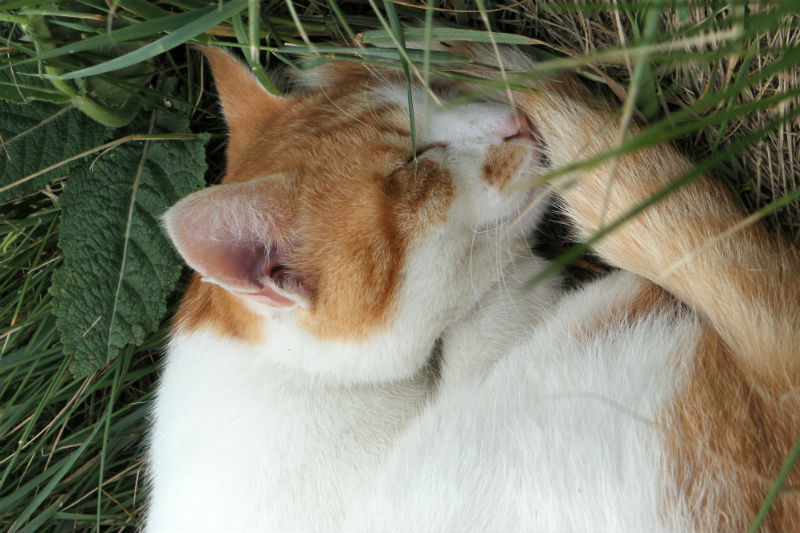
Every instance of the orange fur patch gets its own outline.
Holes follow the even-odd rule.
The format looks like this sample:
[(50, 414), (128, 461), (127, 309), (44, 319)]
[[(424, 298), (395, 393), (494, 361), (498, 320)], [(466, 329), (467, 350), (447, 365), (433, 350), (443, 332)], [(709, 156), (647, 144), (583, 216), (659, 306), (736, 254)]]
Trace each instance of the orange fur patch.
[[(687, 508), (694, 523), (692, 529), (700, 531), (742, 531), (748, 529), (792, 445), (800, 432), (800, 400), (797, 395), (780, 396), (780, 386), (764, 381), (752, 382), (747, 372), (742, 370), (721, 339), (706, 323), (701, 321), (702, 332), (695, 357), (695, 365), (687, 382), (675, 395), (674, 403), (665, 411), (664, 424), (669, 473), (673, 476), (677, 491), (666, 495), (665, 508), (674, 509), (679, 503)], [(588, 336), (602, 334), (609, 328), (619, 329), (619, 324), (632, 324), (653, 313), (668, 310), (677, 313), (686, 309), (684, 305), (658, 285), (642, 279), (643, 286), (634, 297), (583, 333)], [(765, 531), (798, 531), (800, 523), (800, 465), (796, 465), (783, 491), (762, 526)]]
[(685, 308), (679, 301), (661, 287), (643, 278), (639, 280), (641, 285), (636, 293), (632, 298), (617, 304), (605, 315), (596, 317), (594, 321), (582, 325), (580, 332), (581, 337), (587, 339), (597, 336), (606, 335), (613, 331), (617, 331), (622, 327), (632, 326), (641, 321), (650, 315), (668, 310), (676, 314)]
[[(698, 347), (696, 365), (692, 377), (681, 392), (676, 395), (677, 399), (668, 416), (669, 427), (666, 442), (671, 458), (671, 470), (677, 483), (679, 495), (692, 514), (695, 522), (693, 529), (711, 531), (743, 531), (748, 529), (792, 445), (800, 432), (800, 403), (796, 395), (784, 398), (775, 393), (775, 384), (762, 381), (753, 383), (739, 366), (718, 335), (706, 326)], [(783, 492), (777, 499), (761, 529), (767, 531), (800, 531), (800, 465), (795, 465)]]
[(209, 328), (220, 335), (235, 338), (253, 343), (257, 343), (263, 340), (263, 331), (260, 317), (244, 305), (240, 299), (232, 295), (222, 287), (209, 283), (203, 282), (199, 274), (194, 274), (187, 291), (182, 300), (174, 319), (174, 327), (176, 331), (183, 333)]
[(390, 176), (386, 189), (387, 195), (390, 199), (390, 204), (396, 211), (399, 224), (403, 235), (412, 235), (442, 222), (446, 219), (447, 211), (455, 196), (455, 191), (449, 171), (431, 160), (421, 159), (418, 163), (416, 170), (411, 165), (406, 165)]
[(488, 185), (493, 186), (501, 190), (516, 176), (524, 162), (527, 149), (524, 146), (508, 143), (492, 146), (488, 150), (486, 158), (482, 167), (482, 178)]

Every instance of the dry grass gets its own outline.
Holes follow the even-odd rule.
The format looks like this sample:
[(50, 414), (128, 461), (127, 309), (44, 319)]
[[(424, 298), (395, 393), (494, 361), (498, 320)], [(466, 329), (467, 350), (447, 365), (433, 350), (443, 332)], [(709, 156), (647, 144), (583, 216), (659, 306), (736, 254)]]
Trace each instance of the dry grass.
[[(560, 53), (569, 56), (586, 55), (601, 50), (627, 45), (637, 40), (630, 21), (623, 13), (604, 10), (588, 14), (571, 9), (554, 10), (552, 1), (529, 0), (496, 13), (496, 23), (505, 31), (527, 35), (547, 43)], [(756, 210), (797, 189), (800, 184), (800, 118), (795, 118), (769, 134), (764, 140), (750, 147), (738, 156), (737, 164), (726, 177), (750, 210)], [(676, 109), (689, 107), (704, 95), (719, 91), (735, 82), (745, 61), (745, 53), (723, 57), (713, 62), (693, 61), (667, 64), (656, 73), (658, 86), (663, 90), (660, 112), (665, 116)], [(679, 143), (684, 151), (699, 159), (749, 133), (765, 122), (800, 105), (800, 100), (796, 98), (773, 108), (746, 114), (721, 125), (706, 127), (691, 139), (684, 139)], [(772, 51), (800, 46), (800, 9), (797, 14), (785, 16), (785, 22), (778, 31), (762, 32), (739, 52), (750, 51), (753, 55), (746, 69), (750, 74), (763, 69), (777, 59)], [(732, 9), (713, 9), (705, 2), (697, 2), (680, 15), (674, 9), (661, 15), (661, 32), (668, 34), (693, 25), (711, 22), (710, 29), (724, 28), (736, 12)], [(793, 70), (780, 72), (753, 86), (744, 87), (737, 99), (727, 105), (745, 104), (800, 87), (800, 66)], [(619, 98), (624, 100), (631, 75), (631, 63), (615, 61), (595, 64)], [(778, 225), (795, 244), (800, 244), (800, 201), (795, 201), (773, 216), (769, 222)], [(717, 50), (720, 46), (710, 38), (705, 45), (711, 50)], [(616, 1), (608, 0), (607, 4), (615, 5)]]

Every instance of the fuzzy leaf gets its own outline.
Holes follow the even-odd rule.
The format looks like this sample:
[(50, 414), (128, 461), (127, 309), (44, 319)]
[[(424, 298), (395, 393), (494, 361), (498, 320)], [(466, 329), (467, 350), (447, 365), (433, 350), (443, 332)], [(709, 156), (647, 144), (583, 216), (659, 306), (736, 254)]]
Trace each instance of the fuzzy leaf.
[[(63, 266), (54, 277), (52, 291), (55, 297), (54, 307), (65, 353), (74, 356), (73, 373), (86, 374), (107, 364), (129, 343), (141, 344), (146, 334), (156, 329), (166, 312), (166, 299), (173, 289), (181, 270), (181, 263), (161, 228), (160, 215), (179, 198), (204, 186), (204, 137), (189, 140), (157, 140), (129, 142), (118, 146), (98, 158), (90, 167), (88, 163), (72, 174), (61, 200), (63, 215), (59, 241), (63, 254)], [(160, 112), (152, 128), (138, 119), (129, 130), (144, 133), (188, 133), (188, 122)]]
[(32, 193), (61, 176), (65, 176), (75, 166), (84, 164), (84, 161), (71, 161), (37, 177), (12, 186), (28, 176), (102, 144), (110, 134), (111, 130), (95, 122), (71, 105), (60, 106), (42, 102), (34, 102), (27, 105), (18, 105), (0, 102), (0, 133), (6, 153), (0, 153), (0, 203)]

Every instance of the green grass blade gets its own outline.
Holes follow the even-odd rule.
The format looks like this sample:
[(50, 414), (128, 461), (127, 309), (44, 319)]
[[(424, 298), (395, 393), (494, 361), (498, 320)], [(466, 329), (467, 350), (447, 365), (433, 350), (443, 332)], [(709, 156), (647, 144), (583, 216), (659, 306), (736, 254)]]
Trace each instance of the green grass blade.
[(22, 9), (19, 13), (25, 16), (47, 15), (48, 16), (92, 20), (97, 20), (97, 15), (95, 14), (87, 13), (55, 9)]
[(77, 31), (81, 33), (94, 34), (102, 33), (100, 28), (89, 26), (85, 24), (75, 23), (69, 22), (51, 18), (48, 23), (52, 26), (59, 26)]
[(357, 39), (355, 33), (342, 12), (336, 0), (327, 0), (328, 4), (333, 12), (338, 22), (341, 24), (345, 31), (351, 42), (355, 42)]
[(25, 531), (40, 531), (45, 528), (46, 523), (55, 515), (64, 503), (64, 497), (59, 497), (55, 502), (50, 505), (33, 519), (28, 522), (25, 526)]
[(169, 15), (170, 12), (157, 6), (155, 2), (151, 2), (146, 0), (116, 0), (115, 3), (117, 6), (121, 7), (146, 19), (152, 19)]
[(54, 474), (47, 483), (32, 499), (20, 514), (8, 532), (13, 533), (21, 528), (29, 518), (42, 503), (52, 492), (57, 484), (63, 479), (78, 459), (92, 442), (101, 427), (103, 427), (104, 419), (94, 425), (94, 429), (91, 433), (75, 451), (71, 453), (58, 470)]
[[(39, 399), (31, 416), (31, 420), (27, 423), (23, 432), (19, 439), (17, 448), (10, 460), (3, 475), (2, 480), (0, 480), (0, 487), (3, 487), (8, 480), (8, 476), (15, 464), (19, 463), (20, 454), (22, 453), (36, 422), (44, 411), (49, 399), (53, 393), (53, 387), (57, 386), (55, 382), (51, 382), (43, 397)], [(62, 365), (59, 369), (58, 374), (62, 376), (66, 375), (67, 367)], [(2, 510), (2, 504), (0, 504), (0, 510)], [(43, 322), (40, 327), (44, 324)]]
[[(734, 89), (726, 104), (726, 109), (730, 109), (735, 105), (736, 99), (744, 89), (747, 78), (746, 74), (748, 71), (752, 62), (756, 55), (756, 51), (751, 48), (745, 51), (744, 59), (735, 76), (733, 86)], [(727, 128), (728, 120), (719, 127), (712, 147), (712, 151), (717, 149), (721, 142), (724, 134)]]
[(299, 18), (297, 14), (292, 0), (286, 0), (286, 5), (289, 10), (291, 18), (299, 34), (302, 39), (310, 49), (314, 50), (315, 46), (310, 40), (307, 34), (305, 27)]
[[(384, 0), (384, 4), (392, 31), (399, 46), (398, 51), (402, 50), (402, 68), (406, 81), (407, 98), (408, 106), (409, 124), (411, 135), (411, 152), (414, 163), (414, 170), (417, 171), (416, 142), (416, 124), (410, 70), (409, 71), (410, 61), (404, 52), (406, 50), (402, 27), (395, 9), (394, 5), (391, 0)], [(373, 9), (378, 13), (377, 7), (373, 5)]]
[(260, 40), (260, 21), (259, 4), (258, 0), (248, 0), (248, 36), (249, 52), (248, 56), (252, 62), (259, 63), (259, 52), (258, 47)]
[[(537, 43), (537, 40), (519, 35), (504, 33), (499, 33), (474, 30), (467, 30), (459, 28), (430, 27), (430, 35), (433, 40), (450, 41), (465, 41), (487, 43), (492, 42), (492, 38), (499, 44), (527, 45)], [(362, 33), (362, 41), (366, 44), (384, 44), (394, 42), (397, 37), (391, 34), (386, 30), (373, 30)], [(405, 28), (402, 33), (403, 39), (407, 42), (426, 42), (426, 32), (429, 28)]]
[(42, 5), (46, 4), (50, 4), (52, 0), (10, 0), (0, 5), (0, 9), (5, 10), (13, 10), (21, 8)]
[(97, 65), (63, 75), (57, 78), (64, 80), (79, 78), (108, 72), (124, 68), (149, 59), (184, 43), (220, 23), (241, 12), (247, 8), (247, 0), (232, 0), (209, 12), (201, 10), (202, 14), (198, 16), (198, 12), (191, 12), (197, 18), (170, 34), (144, 46), (137, 50)]
[(426, 0), (425, 22), (423, 36), (423, 63), (422, 67), (423, 79), (423, 84), (426, 90), (424, 94), (422, 118), (423, 116), (423, 132), (427, 133), (429, 125), (429, 115), (430, 111), (429, 107), (431, 98), (428, 92), (430, 86), (431, 64), (431, 45), (433, 37), (433, 0)]
[(750, 533), (754, 533), (758, 531), (777, 497), (783, 488), (793, 467), (800, 459), (800, 435), (795, 442), (782, 467), (777, 477), (773, 483), (749, 530)]
[[(633, 54), (635, 64), (631, 84), (633, 93), (632, 97), (637, 107), (647, 119), (654, 119), (659, 114), (659, 101), (657, 93), (657, 86), (649, 55), (645, 53)], [(658, 26), (662, 12), (646, 1), (643, 6), (638, 6), (634, 13), (630, 4), (624, 4), (626, 13), (632, 28), (637, 43), (647, 47), (659, 41)], [(643, 27), (639, 29), (640, 19)]]
[(104, 484), (104, 478), (106, 466), (106, 452), (108, 448), (109, 436), (112, 416), (119, 392), (120, 384), (123, 381), (128, 369), (130, 361), (130, 355), (127, 353), (122, 355), (115, 365), (114, 377), (112, 383), (112, 388), (107, 408), (108, 409), (104, 424), (104, 429), (100, 457), (100, 462), (97, 497), (97, 506), (96, 531), (101, 532), (100, 522), (102, 495), (102, 488)]
[(259, 54), (258, 37), (255, 38), (255, 44), (251, 41), (252, 37), (251, 33), (253, 28), (246, 28), (242, 19), (242, 15), (238, 13), (232, 20), (236, 37), (240, 44), (245, 47), (245, 58), (252, 73), (259, 81), (266, 90), (273, 94), (279, 94), (278, 89), (271, 80), (262, 66), (259, 61)]
[(172, 15), (143, 22), (92, 37), (57, 48), (36, 56), (35, 60), (45, 60), (95, 49), (100, 47), (107, 46), (122, 42), (141, 39), (165, 32), (173, 31), (195, 20), (202, 15), (216, 11), (216, 7), (212, 6), (203, 10)]

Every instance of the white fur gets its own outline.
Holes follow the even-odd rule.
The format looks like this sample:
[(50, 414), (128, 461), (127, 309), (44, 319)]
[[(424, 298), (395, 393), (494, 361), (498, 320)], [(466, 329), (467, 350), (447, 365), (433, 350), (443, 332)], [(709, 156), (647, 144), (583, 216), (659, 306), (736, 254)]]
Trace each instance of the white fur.
[[(677, 321), (668, 313), (651, 316), (630, 327), (622, 325), (586, 339), (583, 327), (608, 315), (609, 310), (633, 296), (638, 283), (632, 274), (620, 273), (564, 298), (543, 323), (508, 328), (516, 343), (491, 369), (482, 368), (472, 379), (450, 382), (445, 373), (437, 399), (395, 444), (363, 492), (363, 500), (352, 506), (343, 530), (380, 531), (672, 531), (690, 528), (688, 517), (680, 508), (666, 511), (665, 500), (672, 491), (665, 465), (661, 427), (663, 412), (684, 375), (684, 355), (694, 352), (698, 329), (691, 313)], [(466, 328), (444, 345), (445, 368), (449, 357), (462, 358), (475, 333)], [(467, 353), (478, 361), (486, 357), (486, 345), (478, 344), (476, 353)], [(467, 335), (468, 343), (461, 342), (458, 335)]]
[[(696, 341), (696, 323), (690, 313), (677, 320), (669, 313), (651, 316), (630, 327), (622, 325), (586, 339), (584, 330), (634, 295), (639, 283), (633, 275), (620, 273), (555, 302), (553, 285), (522, 293), (512, 274), (493, 286), (463, 319), (444, 332), (442, 350), (442, 375), (434, 402), (427, 401), (432, 384), (425, 370), (409, 381), (376, 385), (334, 384), (275, 364), (263, 353), (249, 345), (201, 332), (175, 338), (159, 392), (151, 451), (155, 486), (148, 522), (148, 531), (377, 530), (431, 530), (654, 531), (686, 529), (688, 523), (680, 510), (663, 515), (663, 498), (671, 492), (661, 444), (660, 417), (680, 383)], [(525, 280), (542, 265), (538, 260), (528, 259), (515, 262), (516, 280)]]
[(349, 494), (367, 481), (399, 430), (404, 427), (428, 393), (424, 373), (416, 380), (378, 386), (322, 383), (272, 364), (253, 346), (203, 332), (177, 337), (172, 343), (157, 400), (151, 445), (152, 491), (147, 529), (151, 531), (216, 531), (327, 530), (340, 526)]

